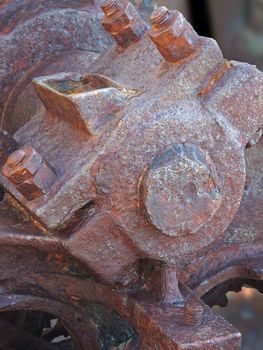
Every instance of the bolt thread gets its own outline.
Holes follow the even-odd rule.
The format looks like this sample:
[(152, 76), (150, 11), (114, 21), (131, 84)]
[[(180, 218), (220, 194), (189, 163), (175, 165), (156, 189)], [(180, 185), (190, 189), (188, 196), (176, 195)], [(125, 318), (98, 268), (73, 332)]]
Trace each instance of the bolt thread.
[(184, 319), (186, 324), (196, 326), (194, 325), (199, 325), (201, 322), (203, 313), (203, 309), (202, 305), (197, 304), (193, 303), (189, 303), (191, 304), (186, 304), (185, 309), (184, 315)]
[(112, 18), (116, 16), (117, 14), (121, 14), (123, 11), (123, 2), (122, 4), (121, 0), (107, 0), (103, 3), (102, 3), (101, 7), (103, 11), (107, 17)]
[(158, 31), (168, 27), (168, 26), (174, 18), (174, 16), (172, 12), (168, 10), (165, 6), (161, 6), (154, 10), (150, 18), (150, 23), (151, 21), (152, 28), (154, 31)]
[(22, 150), (17, 150), (11, 154), (7, 160), (7, 162), (8, 166), (13, 167), (14, 167), (22, 162), (26, 155), (24, 151)]

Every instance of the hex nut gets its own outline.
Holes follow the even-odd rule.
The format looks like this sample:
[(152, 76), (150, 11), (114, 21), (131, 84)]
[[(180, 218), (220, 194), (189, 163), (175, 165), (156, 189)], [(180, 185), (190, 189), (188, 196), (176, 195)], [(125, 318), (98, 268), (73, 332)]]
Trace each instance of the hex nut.
[(48, 193), (51, 188), (56, 180), (56, 176), (55, 172), (52, 168), (43, 158), (36, 150), (29, 146), (26, 146), (14, 152), (10, 155), (5, 164), (2, 170), (3, 175), (7, 177), (16, 187), (16, 188), (27, 200), (32, 200), (41, 196)]
[(110, 33), (116, 42), (120, 47), (125, 48), (129, 46), (130, 44), (139, 40), (147, 29), (136, 9), (130, 2), (126, 5), (120, 1), (112, 0), (108, 1), (105, 1), (101, 6), (105, 14), (102, 23), (106, 31)]
[(152, 24), (149, 32), (148, 33), (151, 39), (154, 43), (166, 61), (174, 63), (179, 61), (185, 58), (194, 52), (197, 48), (200, 42), (200, 39), (198, 35), (180, 12), (176, 11), (169, 11), (166, 7), (162, 6), (153, 12), (150, 19)]

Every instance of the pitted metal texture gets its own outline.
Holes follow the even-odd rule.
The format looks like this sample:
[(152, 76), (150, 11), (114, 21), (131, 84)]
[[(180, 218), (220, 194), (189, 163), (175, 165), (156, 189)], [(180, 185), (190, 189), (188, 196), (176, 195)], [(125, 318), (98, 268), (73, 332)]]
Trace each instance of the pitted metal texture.
[[(134, 4), (117, 0), (107, 0), (102, 4), (90, 2), (50, 1), (40, 8), (28, 0), (26, 6), (19, 1), (6, 1), (0, 10), (4, 20), (1, 30), (0, 44), (4, 67), (0, 72), (2, 130), (0, 136), (0, 184), (4, 194), (0, 215), (0, 240), (4, 253), (1, 258), (0, 307), (4, 322), (11, 323), (4, 313), (28, 309), (52, 314), (63, 322), (75, 349), (100, 350), (240, 349), (241, 337), (239, 332), (209, 308), (216, 303), (224, 304), (225, 294), (220, 302), (219, 292), (238, 288), (245, 282), (261, 287), (262, 271), (262, 176), (263, 74), (252, 65), (225, 60), (217, 43), (212, 39), (200, 37), (180, 13), (163, 7), (157, 9), (145, 20)], [(48, 345), (19, 333), (28, 342), (37, 342), (44, 349), (52, 349)], [(16, 8), (24, 8), (27, 14), (21, 19), (12, 14)], [(16, 269), (12, 261), (23, 267)]]

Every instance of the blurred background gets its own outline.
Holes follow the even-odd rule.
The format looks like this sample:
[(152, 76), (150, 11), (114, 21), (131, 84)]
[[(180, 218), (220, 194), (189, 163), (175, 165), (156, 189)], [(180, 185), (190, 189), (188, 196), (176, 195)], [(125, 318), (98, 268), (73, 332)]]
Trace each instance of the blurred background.
[(225, 318), (231, 323), (242, 333), (243, 337), (242, 350), (263, 350), (263, 295), (255, 289), (247, 287), (243, 287), (240, 293), (230, 292), (227, 294), (228, 302), (228, 307), (222, 308), (217, 306), (213, 307), (214, 311), (215, 311)]
[[(224, 54), (225, 58), (232, 60), (243, 61), (256, 65), (259, 69), (263, 70), (263, 0), (159, 0), (154, 2), (154, 6), (164, 5), (171, 9), (176, 9), (183, 13), (200, 35), (215, 38), (219, 44)], [(244, 286), (240, 293), (227, 292), (228, 306), (224, 308), (215, 306), (214, 310), (220, 314), (234, 325), (243, 334), (243, 341), (242, 350), (263, 350), (263, 295), (255, 289)]]

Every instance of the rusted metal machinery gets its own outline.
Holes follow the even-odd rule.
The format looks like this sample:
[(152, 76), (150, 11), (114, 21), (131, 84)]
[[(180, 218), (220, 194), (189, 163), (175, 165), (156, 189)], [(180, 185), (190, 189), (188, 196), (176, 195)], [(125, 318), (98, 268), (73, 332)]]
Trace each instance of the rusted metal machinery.
[[(198, 36), (180, 13), (161, 7), (155, 10), (147, 21), (143, 21), (134, 5), (116, 0), (108, 0), (101, 5), (87, 1), (63, 1), (5, 1), (0, 4), (0, 109), (2, 117), (0, 182), (2, 189), (0, 220), (0, 349), (65, 349), (69, 348), (95, 350), (240, 349), (241, 334), (208, 307), (226, 304), (226, 291), (237, 290), (246, 282), (262, 291), (263, 257), (262, 231), (263, 223), (263, 171), (262, 133), (263, 117), (263, 75), (253, 66), (224, 60), (216, 41)], [(57, 336), (64, 336), (63, 341), (54, 342)]]

